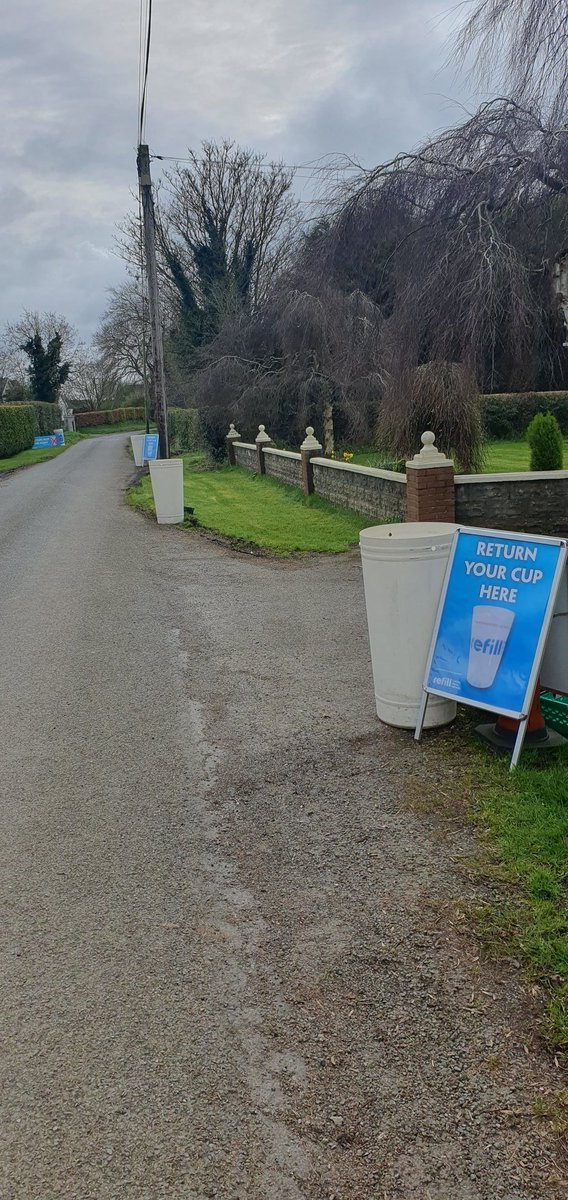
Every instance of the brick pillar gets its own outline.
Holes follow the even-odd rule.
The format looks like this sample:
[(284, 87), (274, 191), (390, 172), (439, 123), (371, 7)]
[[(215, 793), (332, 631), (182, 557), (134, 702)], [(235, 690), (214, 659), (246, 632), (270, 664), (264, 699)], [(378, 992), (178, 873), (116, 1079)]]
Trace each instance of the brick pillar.
[(311, 459), (322, 455), (322, 446), (317, 440), (314, 435), (314, 428), (310, 426), (306, 428), (306, 437), (302, 443), (300, 448), (301, 460), (301, 484), (303, 492), (307, 495), (312, 494), (314, 490), (313, 477), (313, 470)]
[(435, 434), (427, 430), (421, 437), (422, 450), (406, 463), (407, 494), (406, 503), (406, 518), (407, 522), (435, 521), (455, 523), (454, 464), (435, 448)]
[(240, 440), (240, 434), (237, 432), (233, 423), (231, 423), (229, 431), (225, 438), (229, 465), (234, 466), (236, 465), (236, 460), (234, 446), (235, 441)]
[(255, 440), (257, 454), (258, 472), (260, 474), (266, 474), (264, 455), (262, 451), (266, 448), (272, 446), (272, 441), (269, 435), (266, 433), (265, 426), (261, 424)]

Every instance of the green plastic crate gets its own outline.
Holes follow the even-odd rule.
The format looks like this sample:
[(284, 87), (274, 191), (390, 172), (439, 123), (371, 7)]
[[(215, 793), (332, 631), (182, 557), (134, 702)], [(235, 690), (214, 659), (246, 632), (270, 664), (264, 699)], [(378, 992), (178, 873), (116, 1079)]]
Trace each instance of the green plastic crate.
[(550, 728), (563, 735), (568, 737), (568, 697), (566, 697), (549, 692), (544, 692), (540, 694), (540, 707), (546, 723)]

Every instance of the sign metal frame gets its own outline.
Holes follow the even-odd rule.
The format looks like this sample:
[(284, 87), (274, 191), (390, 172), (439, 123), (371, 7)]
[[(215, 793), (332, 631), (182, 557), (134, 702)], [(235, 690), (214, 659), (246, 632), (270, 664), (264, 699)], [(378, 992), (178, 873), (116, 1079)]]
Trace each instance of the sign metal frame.
[[(458, 526), (454, 534), (439, 602), (424, 674), (424, 678), (414, 737), (415, 741), (420, 741), (422, 733), (429, 695), (435, 695), (495, 714), (519, 720), (520, 724), (515, 741), (510, 766), (511, 771), (516, 767), (523, 747), (528, 718), (536, 687), (547, 638), (554, 613), (554, 608), (567, 558), (567, 543), (566, 539), (508, 531), (484, 529), (466, 526)], [(518, 541), (524, 538), (529, 542), (556, 546), (560, 550), (536, 647), (521, 710), (511, 711), (489, 704), (474, 703), (469, 697), (457, 697), (448, 690), (427, 686), (444, 608), (460, 533)]]

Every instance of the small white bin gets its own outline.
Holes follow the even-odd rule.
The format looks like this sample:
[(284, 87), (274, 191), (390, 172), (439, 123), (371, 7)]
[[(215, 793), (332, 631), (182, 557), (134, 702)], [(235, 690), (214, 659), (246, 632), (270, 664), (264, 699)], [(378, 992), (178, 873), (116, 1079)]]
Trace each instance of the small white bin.
[(150, 460), (149, 467), (158, 524), (183, 522), (184, 512), (183, 473), (183, 460), (178, 458), (159, 460)]
[[(360, 544), (377, 713), (383, 723), (403, 728), (414, 729), (421, 696), (426, 662), (453, 536), (457, 526), (447, 523), (416, 522), (376, 526), (361, 531)], [(456, 714), (456, 703), (431, 695), (427, 707), (425, 727), (437, 727), (451, 722)]]
[(143, 448), (144, 450), (144, 439), (145, 435), (142, 433), (140, 434), (131, 434), (130, 437), (134, 460), (136, 466), (140, 467), (144, 465)]

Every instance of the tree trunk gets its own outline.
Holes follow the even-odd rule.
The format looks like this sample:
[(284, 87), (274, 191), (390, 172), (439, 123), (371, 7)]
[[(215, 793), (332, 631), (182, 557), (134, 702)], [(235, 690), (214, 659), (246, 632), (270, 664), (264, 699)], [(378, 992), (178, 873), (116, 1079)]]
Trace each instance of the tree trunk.
[(334, 435), (333, 412), (333, 403), (329, 398), (325, 398), (323, 406), (323, 442), (325, 455), (330, 455), (334, 450)]

